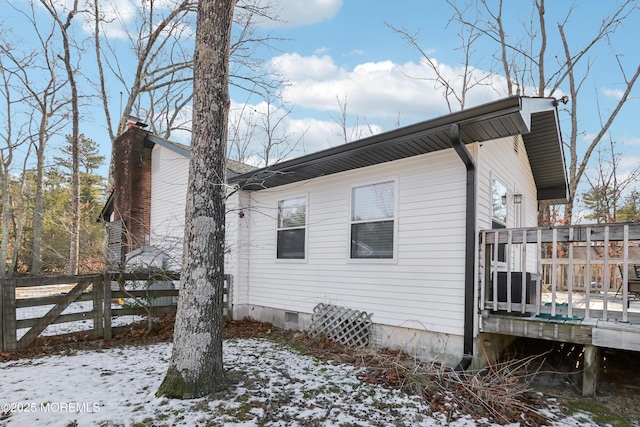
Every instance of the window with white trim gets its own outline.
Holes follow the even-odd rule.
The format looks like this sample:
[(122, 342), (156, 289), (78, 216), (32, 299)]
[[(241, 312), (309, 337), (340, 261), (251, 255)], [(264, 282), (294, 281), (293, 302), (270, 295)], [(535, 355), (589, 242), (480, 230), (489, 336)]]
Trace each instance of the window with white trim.
[(305, 259), (306, 237), (306, 213), (307, 207), (306, 196), (296, 198), (283, 200), (278, 201), (277, 241), (277, 259)]
[(385, 182), (362, 186), (352, 188), (351, 203), (350, 233), (351, 241), (350, 258), (355, 259), (377, 258), (390, 259), (394, 257), (395, 185), (394, 181)]

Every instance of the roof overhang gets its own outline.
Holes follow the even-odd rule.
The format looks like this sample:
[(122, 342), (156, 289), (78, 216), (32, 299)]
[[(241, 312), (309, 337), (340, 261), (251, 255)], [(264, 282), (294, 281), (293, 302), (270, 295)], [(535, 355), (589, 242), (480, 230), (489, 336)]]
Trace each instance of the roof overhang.
[(509, 136), (522, 135), (538, 192), (538, 200), (550, 203), (566, 203), (570, 198), (555, 98), (531, 98), (514, 96), (433, 119), (411, 125), (286, 161), (230, 178), (229, 183), (239, 185), (243, 190), (256, 191), (401, 159), (452, 148), (449, 131), (452, 124), (459, 125), (461, 141), (466, 144), (488, 141)]

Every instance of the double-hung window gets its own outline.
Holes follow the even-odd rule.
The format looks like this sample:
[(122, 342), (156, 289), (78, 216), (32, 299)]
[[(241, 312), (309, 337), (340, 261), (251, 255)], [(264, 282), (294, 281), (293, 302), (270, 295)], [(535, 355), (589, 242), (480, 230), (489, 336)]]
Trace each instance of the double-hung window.
[(390, 259), (394, 257), (394, 245), (395, 187), (394, 181), (385, 182), (362, 186), (352, 188), (350, 228), (351, 239), (350, 258), (355, 259), (377, 258)]
[(306, 196), (278, 201), (277, 241), (277, 259), (305, 259), (306, 237), (306, 215), (307, 205)]

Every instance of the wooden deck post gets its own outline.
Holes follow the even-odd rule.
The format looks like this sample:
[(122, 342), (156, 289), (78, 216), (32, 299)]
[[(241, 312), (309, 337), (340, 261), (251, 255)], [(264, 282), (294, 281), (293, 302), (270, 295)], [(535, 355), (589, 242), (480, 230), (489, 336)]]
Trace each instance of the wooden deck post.
[(585, 345), (584, 352), (584, 363), (583, 378), (582, 395), (585, 397), (595, 397), (596, 393), (597, 380), (597, 376), (599, 368), (599, 348), (593, 345)]
[(0, 318), (1, 322), (0, 329), (0, 345), (2, 351), (9, 352), (17, 350), (17, 333), (16, 310), (16, 304), (15, 293), (16, 285), (15, 280), (10, 279), (6, 279), (1, 282), (2, 284), (0, 291)]

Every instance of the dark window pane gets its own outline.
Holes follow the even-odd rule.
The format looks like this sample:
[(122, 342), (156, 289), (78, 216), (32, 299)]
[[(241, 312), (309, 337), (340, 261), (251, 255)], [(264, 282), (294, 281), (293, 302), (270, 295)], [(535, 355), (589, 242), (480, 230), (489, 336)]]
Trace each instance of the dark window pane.
[(277, 258), (282, 259), (305, 259), (305, 229), (298, 229), (282, 230), (278, 231), (277, 240)]
[(351, 258), (393, 258), (393, 237), (394, 221), (383, 221), (381, 222), (372, 222), (352, 224), (351, 229)]

